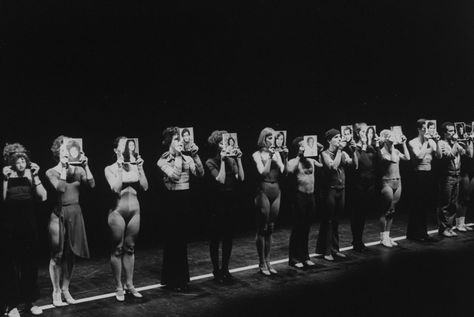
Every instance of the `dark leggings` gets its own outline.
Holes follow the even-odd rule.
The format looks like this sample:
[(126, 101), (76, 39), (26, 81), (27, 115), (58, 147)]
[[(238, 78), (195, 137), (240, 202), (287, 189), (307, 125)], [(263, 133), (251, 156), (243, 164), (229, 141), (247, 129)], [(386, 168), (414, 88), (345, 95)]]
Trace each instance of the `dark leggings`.
[(320, 254), (329, 255), (336, 252), (339, 252), (339, 242), (338, 229), (339, 219), (343, 213), (345, 202), (345, 188), (330, 188), (323, 192), (323, 198), (326, 207), (322, 214), (322, 218), (317, 242), (316, 249), (316, 253)]
[(457, 212), (457, 217), (465, 217), (469, 206), (471, 201), (472, 196), (474, 191), (474, 177), (470, 177), (468, 173), (461, 175), (459, 189), (459, 208)]
[(236, 203), (237, 202), (235, 193), (232, 191), (224, 191), (222, 192), (216, 193), (214, 204), (213, 212), (211, 216), (210, 227), (211, 227), (210, 234), (210, 255), (214, 271), (219, 271), (219, 245), (222, 241), (222, 270), (227, 271), (232, 250), (235, 219)]
[(298, 191), (296, 194), (296, 199), (293, 214), (293, 226), (290, 238), (289, 247), (289, 259), (290, 263), (295, 263), (309, 260), (308, 243), (311, 221), (311, 216), (315, 208), (315, 199), (313, 193), (303, 193)]
[(166, 216), (165, 231), (163, 254), (163, 260), (161, 284), (171, 287), (185, 287), (189, 281), (189, 272), (187, 252), (187, 239), (188, 223), (190, 207), (190, 194), (188, 190), (167, 191), (169, 211)]

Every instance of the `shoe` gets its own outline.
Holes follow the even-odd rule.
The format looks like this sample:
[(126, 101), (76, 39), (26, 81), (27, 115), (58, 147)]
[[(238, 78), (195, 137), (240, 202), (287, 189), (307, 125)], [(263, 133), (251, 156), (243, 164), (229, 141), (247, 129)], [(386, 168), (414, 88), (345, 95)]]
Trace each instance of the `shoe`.
[(359, 252), (365, 252), (369, 250), (369, 248), (363, 244), (356, 244), (358, 245), (353, 245), (353, 250)]
[(221, 275), (224, 282), (226, 282), (233, 281), (234, 279), (233, 275), (230, 273), (228, 269), (224, 269), (221, 271)]
[(452, 236), (458, 236), (458, 235), (454, 230), (452, 227), (451, 229), (449, 229), (450, 232)]
[(380, 244), (386, 247), (391, 248), (392, 246), (392, 245), (389, 239), (382, 239), (380, 242)]
[(39, 307), (35, 305), (34, 305), (30, 307), (29, 310), (31, 314), (37, 316), (37, 315), (41, 315), (43, 314), (43, 310)]
[(458, 225), (454, 227), (454, 229), (459, 231), (462, 232), (467, 232), (467, 230), (464, 226), (460, 225)]
[(306, 260), (303, 262), (304, 266), (311, 267), (311, 266), (315, 266), (315, 263), (310, 260)]
[(129, 294), (136, 298), (143, 298), (143, 295), (136, 290), (134, 286), (124, 286), (124, 290), (126, 294)]
[(71, 295), (68, 289), (64, 289), (66, 290), (62, 290), (62, 291), (64, 298), (68, 304), (76, 304), (77, 302)]
[(266, 276), (270, 276), (271, 274), (269, 270), (266, 265), (267, 264), (260, 264), (259, 267), (259, 272), (264, 275)]
[(453, 235), (449, 229), (445, 229), (445, 230), (439, 233), (439, 235), (446, 237), (452, 237)]
[(465, 225), (463, 225), (464, 229), (466, 229), (466, 231), (473, 231), (474, 229), (469, 226)]
[(304, 266), (305, 265), (301, 262), (290, 262), (289, 265), (296, 268), (303, 268)]
[(271, 264), (269, 263), (271, 262), (266, 262), (267, 267), (269, 272), (272, 274), (278, 274), (277, 270), (273, 268)]
[(331, 255), (324, 255), (324, 257), (323, 258), (328, 261), (334, 261), (334, 257), (330, 254)]
[(53, 305), (56, 307), (61, 307), (66, 306), (69, 304), (67, 303), (62, 301), (62, 299), (61, 292), (55, 292), (53, 291), (52, 295), (53, 301)]
[(20, 314), (17, 308), (16, 307), (14, 308), (8, 312), (7, 316), (12, 317), (20, 317)]
[(347, 254), (346, 256), (345, 254), (338, 251), (333, 253), (334, 255), (334, 256), (340, 257), (338, 258), (347, 258)]
[(317, 253), (316, 252), (314, 256), (317, 258), (323, 257), (324, 254)]
[(118, 289), (120, 288), (116, 289), (115, 297), (117, 301), (121, 302), (125, 301), (125, 293), (123, 289)]
[(398, 246), (398, 243), (396, 242), (391, 238), (389, 238), (390, 242), (392, 245), (393, 246)]
[(220, 284), (221, 284), (225, 281), (223, 279), (222, 272), (219, 270), (215, 270), (212, 272), (214, 277), (214, 281)]

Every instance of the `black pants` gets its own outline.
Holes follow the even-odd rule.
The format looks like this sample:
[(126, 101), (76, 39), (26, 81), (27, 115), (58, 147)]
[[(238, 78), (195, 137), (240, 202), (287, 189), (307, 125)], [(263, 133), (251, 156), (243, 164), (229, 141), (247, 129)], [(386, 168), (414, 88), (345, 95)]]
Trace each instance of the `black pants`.
[(293, 226), (290, 237), (289, 248), (289, 259), (290, 263), (302, 262), (309, 259), (308, 244), (309, 235), (311, 223), (311, 215), (313, 214), (315, 207), (315, 199), (313, 193), (303, 193), (299, 191), (296, 194), (292, 218)]
[(237, 202), (237, 197), (234, 191), (224, 191), (215, 193), (212, 210), (210, 217), (210, 255), (214, 270), (215, 271), (219, 270), (219, 245), (222, 241), (222, 264), (221, 269), (228, 270), (229, 261), (232, 249), (234, 228), (236, 220), (235, 218)]
[(316, 253), (320, 254), (329, 255), (339, 251), (339, 241), (338, 228), (339, 220), (344, 210), (345, 200), (345, 189), (330, 188), (325, 190), (323, 193), (323, 200), (325, 203), (325, 208), (323, 211), (321, 223), (316, 248)]
[(163, 255), (163, 263), (161, 280), (161, 284), (171, 287), (185, 287), (189, 281), (189, 273), (187, 251), (187, 239), (189, 227), (188, 223), (190, 215), (190, 194), (189, 190), (179, 190), (175, 191), (167, 191), (169, 211), (167, 213), (166, 220)]
[(415, 171), (414, 176), (413, 190), (412, 201), (407, 228), (407, 238), (423, 238), (428, 236), (427, 229), (427, 218), (429, 214), (435, 212), (435, 199), (436, 191), (434, 186), (435, 182), (434, 174), (430, 171)]
[(363, 246), (363, 233), (366, 219), (368, 211), (375, 211), (377, 206), (377, 200), (375, 179), (371, 178), (363, 179), (360, 178), (356, 180), (353, 189), (353, 198), (354, 206), (353, 206), (350, 220), (351, 222), (351, 229), (353, 238), (352, 242), (353, 246)]

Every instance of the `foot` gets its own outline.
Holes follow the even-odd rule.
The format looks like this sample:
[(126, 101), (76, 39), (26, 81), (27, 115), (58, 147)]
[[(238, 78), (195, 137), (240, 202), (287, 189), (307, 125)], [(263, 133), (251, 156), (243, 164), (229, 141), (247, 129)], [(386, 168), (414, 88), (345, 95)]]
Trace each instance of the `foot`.
[(117, 301), (121, 302), (125, 301), (125, 293), (123, 289), (124, 288), (119, 288), (117, 289), (116, 290), (115, 297)]
[(466, 228), (466, 231), (473, 231), (474, 229), (469, 226), (464, 224), (463, 226), (465, 230)]
[(277, 270), (273, 268), (271, 264), (269, 263), (271, 262), (266, 262), (267, 267), (270, 273), (273, 274), (278, 274)]
[(334, 257), (331, 255), (324, 255), (324, 257), (323, 258), (328, 261), (334, 261)]
[(138, 298), (142, 298), (143, 296), (142, 294), (137, 291), (133, 285), (131, 286), (124, 286), (124, 290), (127, 294), (131, 294), (133, 297)]
[(346, 256), (345, 254), (338, 251), (336, 252), (334, 252), (334, 256), (336, 256), (340, 258), (347, 258), (347, 254)]
[(7, 316), (12, 317), (20, 317), (20, 315), (18, 310), (16, 307), (14, 308), (8, 312)]
[(382, 239), (380, 242), (380, 244), (386, 247), (391, 248), (392, 246), (392, 244), (389, 239)]
[(270, 276), (271, 274), (267, 266), (265, 265), (267, 264), (260, 264), (259, 267), (259, 272), (264, 275), (266, 276)]
[(289, 265), (296, 268), (300, 268), (300, 269), (304, 267), (304, 264), (302, 262), (294, 261), (290, 261)]
[(54, 290), (52, 294), (53, 304), (56, 308), (57, 307), (67, 306), (69, 304), (67, 303), (62, 301), (62, 299), (61, 292), (54, 292)]
[(233, 275), (230, 273), (228, 269), (222, 269), (221, 271), (222, 277), (225, 283), (226, 282), (233, 281), (234, 279)]
[(449, 229), (445, 229), (445, 230), (439, 233), (439, 235), (446, 237), (451, 237), (453, 236), (450, 230)]
[(71, 295), (68, 289), (66, 289), (62, 290), (62, 291), (64, 298), (68, 304), (76, 304), (77, 302)]
[(303, 262), (304, 266), (311, 267), (311, 266), (315, 266), (315, 263), (310, 260), (306, 260)]
[(455, 229), (451, 228), (449, 230), (452, 236), (457, 236), (458, 234), (453, 230)]
[(367, 247), (363, 244), (355, 244), (357, 245), (353, 245), (353, 250), (359, 252), (364, 252), (369, 250), (368, 247)]
[(398, 246), (398, 243), (391, 238), (389, 238), (390, 240), (390, 244), (391, 242), (392, 246)]
[(223, 282), (223, 278), (221, 270), (215, 270), (213, 271), (214, 281), (220, 284), (224, 283)]
[(33, 305), (29, 307), (29, 310), (31, 314), (37, 316), (37, 315), (41, 315), (43, 314), (43, 310), (39, 307), (35, 305)]
[(467, 232), (467, 229), (462, 225), (458, 225), (453, 229), (455, 229), (461, 232)]

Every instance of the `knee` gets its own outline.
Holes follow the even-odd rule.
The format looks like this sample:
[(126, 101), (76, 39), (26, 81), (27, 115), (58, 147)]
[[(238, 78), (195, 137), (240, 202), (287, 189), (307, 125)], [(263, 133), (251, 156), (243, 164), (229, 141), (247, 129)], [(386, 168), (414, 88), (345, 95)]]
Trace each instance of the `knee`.
[(53, 253), (55, 254), (52, 254), (50, 261), (51, 264), (55, 266), (57, 265), (61, 265), (62, 263), (62, 254), (58, 253)]
[(393, 219), (393, 214), (394, 216), (395, 211), (394, 209), (390, 209), (386, 212), (385, 217), (388, 221), (389, 220)]
[(264, 236), (268, 235), (268, 224), (266, 223), (261, 223), (258, 227), (257, 231), (257, 235), (260, 236)]
[(113, 254), (113, 256), (118, 257), (122, 257), (124, 253), (124, 248), (122, 246), (118, 246), (114, 249)]
[(126, 243), (124, 247), (124, 253), (127, 255), (133, 255), (135, 250), (134, 247), (134, 243)]
[(272, 222), (268, 224), (267, 235), (271, 235), (274, 231), (275, 224), (276, 223)]

